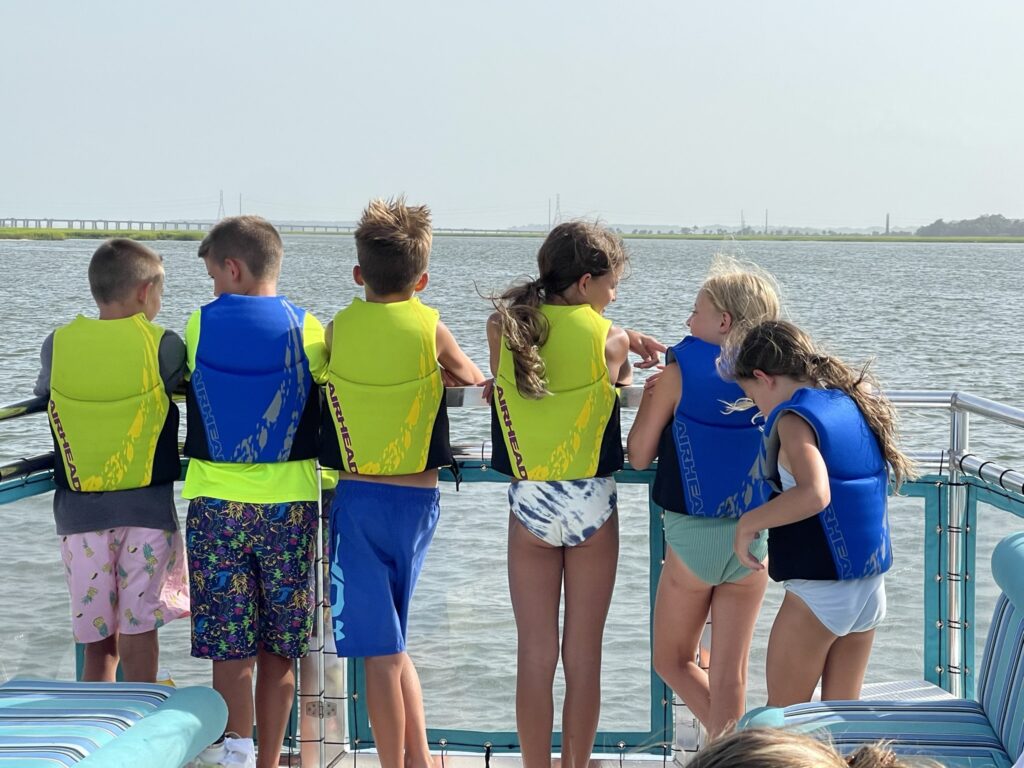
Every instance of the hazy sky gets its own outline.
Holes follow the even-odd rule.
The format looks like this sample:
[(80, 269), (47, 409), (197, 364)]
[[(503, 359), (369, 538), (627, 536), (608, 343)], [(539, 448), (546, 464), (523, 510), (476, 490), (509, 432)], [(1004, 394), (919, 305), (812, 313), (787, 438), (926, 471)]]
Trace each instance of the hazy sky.
[(242, 208), (276, 219), (353, 220), (369, 197), (402, 193), (433, 206), (436, 225), (485, 227), (547, 222), (549, 200), (560, 194), (562, 215), (599, 216), (611, 223), (711, 224), (763, 223), (817, 226), (882, 226), (887, 211), (901, 227), (992, 213), (1024, 218), (1024, 3), (949, 0), (755, 0), (659, 1), (556, 0), (392, 2), (44, 2), (2, 0), (0, 18), (0, 216), (213, 218), (223, 189), (228, 214)]

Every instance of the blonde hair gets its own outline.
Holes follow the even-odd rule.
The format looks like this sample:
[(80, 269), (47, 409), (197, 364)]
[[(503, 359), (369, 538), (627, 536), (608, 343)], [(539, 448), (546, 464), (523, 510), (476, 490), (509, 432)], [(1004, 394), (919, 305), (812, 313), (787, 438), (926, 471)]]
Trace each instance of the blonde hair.
[(688, 768), (924, 768), (928, 767), (941, 768), (939, 764), (929, 760), (906, 761), (891, 750), (885, 742), (862, 746), (849, 756), (844, 758), (830, 743), (790, 729), (766, 728), (752, 728), (732, 732), (713, 740), (687, 764)]
[(390, 199), (373, 199), (363, 212), (355, 232), (355, 237), (358, 261), (364, 281), (376, 294), (385, 295), (409, 291), (427, 270), (432, 243), (431, 213), (426, 205), (412, 206), (406, 204), (404, 196)]
[(727, 312), (732, 320), (729, 336), (741, 335), (760, 322), (779, 319), (780, 305), (778, 283), (771, 274), (754, 264), (741, 262), (728, 254), (719, 253), (714, 256), (706, 278), (700, 289), (718, 312)]
[(538, 349), (546, 342), (549, 330), (547, 320), (540, 310), (541, 304), (562, 294), (586, 274), (596, 277), (623, 270), (628, 261), (622, 240), (617, 234), (595, 222), (576, 220), (559, 224), (549, 233), (537, 254), (539, 277), (535, 280), (518, 283), (492, 300), (498, 313), (503, 343), (513, 356), (516, 386), (522, 397), (538, 400), (548, 394), (545, 365)]
[(785, 321), (769, 321), (757, 325), (743, 336), (732, 336), (726, 343), (718, 360), (719, 373), (724, 379), (739, 380), (752, 379), (757, 369), (767, 374), (788, 376), (798, 380), (811, 382), (815, 386), (842, 390), (854, 401), (877, 439), (883, 456), (892, 468), (897, 490), (904, 480), (915, 475), (913, 464), (899, 448), (898, 419), (894, 406), (881, 392), (877, 381), (870, 371), (870, 360), (857, 370), (841, 360), (818, 349), (810, 337), (795, 325)]
[(262, 217), (254, 215), (244, 215), (225, 218), (215, 224), (201, 242), (197, 254), (202, 258), (210, 258), (222, 267), (228, 258), (244, 263), (253, 277), (258, 280), (275, 280), (279, 277), (283, 254), (283, 245), (280, 235), (271, 223)]

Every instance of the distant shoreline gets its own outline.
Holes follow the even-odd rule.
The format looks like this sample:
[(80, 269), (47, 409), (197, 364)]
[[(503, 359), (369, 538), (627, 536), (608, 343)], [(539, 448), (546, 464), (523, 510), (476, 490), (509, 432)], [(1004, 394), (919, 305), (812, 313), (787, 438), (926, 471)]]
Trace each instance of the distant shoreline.
[[(651, 233), (647, 234), (621, 233), (624, 239), (724, 241), (841, 242), (896, 243), (1024, 243), (1023, 236), (958, 236), (924, 237), (912, 235), (859, 235), (855, 234), (833, 235), (732, 235)], [(200, 230), (98, 230), (31, 228), (0, 228), (0, 240), (35, 240), (104, 239), (118, 237), (147, 241), (171, 240), (184, 241), (199, 241), (207, 234)], [(439, 230), (433, 231), (436, 237), (498, 237), (543, 238), (544, 232), (488, 230)], [(353, 232), (306, 232), (281, 229), (282, 235), (299, 236), (351, 236)]]

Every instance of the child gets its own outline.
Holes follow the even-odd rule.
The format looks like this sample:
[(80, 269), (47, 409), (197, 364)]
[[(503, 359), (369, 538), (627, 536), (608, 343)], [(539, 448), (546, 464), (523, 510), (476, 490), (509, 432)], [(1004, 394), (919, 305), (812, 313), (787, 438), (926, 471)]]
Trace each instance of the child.
[(321, 464), (341, 470), (331, 514), (331, 593), (334, 636), (339, 657), (364, 657), (368, 712), (381, 765), (385, 768), (425, 768), (432, 764), (427, 743), (421, 689), (416, 669), (405, 649), (409, 604), (439, 516), (438, 468), (453, 465), (442, 375), (451, 383), (482, 384), (483, 376), (461, 349), (436, 312), (414, 296), (428, 286), (427, 272), (432, 236), (428, 207), (406, 205), (402, 199), (372, 201), (364, 211), (355, 233), (358, 264), (352, 269), (355, 283), (364, 287), (365, 299), (355, 299), (335, 316), (328, 333), (330, 352)]
[(566, 601), (562, 660), (566, 685), (562, 722), (562, 766), (583, 768), (590, 758), (599, 717), (602, 635), (615, 580), (618, 551), (617, 493), (612, 474), (623, 466), (618, 400), (614, 385), (630, 383), (627, 334), (601, 315), (613, 300), (627, 260), (620, 237), (595, 224), (575, 220), (556, 226), (538, 252), (539, 278), (513, 287), (501, 296), (487, 325), (491, 370), (494, 375), (492, 428), (493, 468), (511, 477), (508, 557), (509, 585), (518, 634), (516, 716), (525, 767), (550, 766), (553, 716), (552, 683), (559, 657), (559, 602), (564, 578)]
[(79, 317), (49, 335), (43, 345), (35, 394), (50, 397), (48, 412), (56, 449), (54, 513), (71, 600), (73, 634), (76, 642), (85, 644), (83, 680), (113, 682), (119, 658), (125, 681), (155, 682), (158, 663), (158, 627), (189, 613), (183, 549), (173, 497), (173, 482), (181, 473), (177, 446), (178, 410), (169, 397), (183, 377), (185, 350), (180, 337), (151, 323), (160, 310), (165, 275), (159, 254), (127, 238), (103, 242), (91, 258), (88, 273), (90, 288), (99, 310), (99, 319)]
[[(779, 316), (779, 302), (772, 277), (725, 257), (717, 257), (699, 292), (686, 325), (692, 333), (672, 349), (675, 358), (665, 369), (655, 387), (646, 390), (628, 439), (628, 456), (632, 467), (645, 470), (657, 454), (659, 458), (652, 498), (665, 510), (664, 522), (667, 550), (655, 601), (653, 663), (658, 673), (714, 737), (740, 718), (745, 708), (746, 671), (753, 630), (768, 579), (740, 564), (731, 545), (739, 516), (764, 500), (763, 485), (755, 473), (761, 433), (746, 414), (725, 412), (725, 405), (742, 398), (742, 389), (719, 378), (714, 363), (725, 340), (747, 326)], [(698, 666), (696, 654), (709, 609), (714, 627), (710, 673)]]
[[(192, 656), (213, 660), (213, 686), (228, 703), (228, 731), (238, 735), (227, 742), (230, 760), (254, 766), (252, 735), (254, 708), (252, 681), (254, 666), (258, 668), (255, 695), (255, 718), (260, 740), (259, 767), (277, 766), (295, 686), (293, 660), (306, 655), (312, 622), (311, 568), (316, 535), (319, 488), (315, 460), (318, 450), (319, 398), (314, 386), (324, 378), (327, 360), (322, 327), (317, 319), (276, 293), (284, 247), (272, 224), (253, 215), (223, 219), (210, 230), (198, 249), (219, 297), (191, 315), (186, 331), (189, 374), (186, 453), (192, 457), (182, 494), (189, 500), (187, 542), (192, 578)], [(199, 763), (225, 751), (222, 745)]]
[(919, 758), (906, 762), (883, 743), (864, 745), (847, 757), (842, 756), (832, 745), (813, 736), (789, 729), (761, 728), (750, 728), (724, 735), (711, 742), (688, 763), (689, 768), (927, 768), (942, 768), (936, 762)]
[(858, 699), (876, 627), (885, 616), (884, 574), (893, 563), (886, 507), (889, 467), (893, 470), (896, 487), (912, 472), (910, 462), (898, 449), (894, 408), (882, 394), (872, 390), (866, 368), (856, 372), (842, 362), (817, 350), (806, 334), (788, 322), (764, 322), (724, 349), (720, 364), (723, 375), (736, 381), (766, 418), (763, 469), (775, 497), (741, 517), (735, 532), (735, 552), (748, 567), (762, 570), (758, 531), (771, 528), (768, 540), (769, 576), (784, 583), (786, 594), (772, 628), (767, 655), (768, 704), (778, 707), (809, 700), (820, 678), (822, 700)]

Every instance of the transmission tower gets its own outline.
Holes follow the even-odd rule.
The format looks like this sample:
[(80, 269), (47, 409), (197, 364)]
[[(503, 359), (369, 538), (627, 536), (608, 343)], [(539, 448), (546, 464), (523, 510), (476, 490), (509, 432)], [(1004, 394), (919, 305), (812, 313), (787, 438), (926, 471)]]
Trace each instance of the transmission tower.
[(224, 202), (224, 194), (222, 189), (219, 195), (219, 206), (217, 216), (218, 221), (226, 217)]

